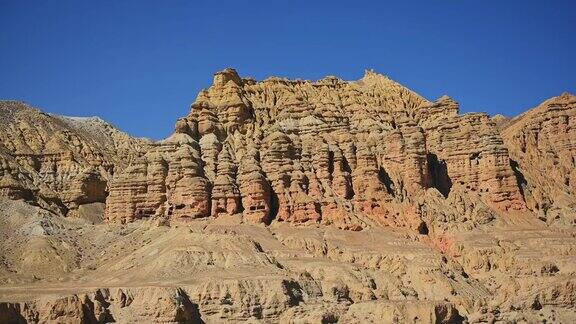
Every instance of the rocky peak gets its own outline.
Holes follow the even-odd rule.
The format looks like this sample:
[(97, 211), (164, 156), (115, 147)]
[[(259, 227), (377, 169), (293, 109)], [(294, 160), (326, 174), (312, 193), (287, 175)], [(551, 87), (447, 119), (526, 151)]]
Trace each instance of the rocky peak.
[(242, 80), (239, 76), (236, 70), (232, 68), (227, 68), (223, 70), (215, 73), (214, 76), (213, 82), (213, 86), (224, 86), (227, 82), (231, 81), (237, 85), (240, 86), (242, 85)]

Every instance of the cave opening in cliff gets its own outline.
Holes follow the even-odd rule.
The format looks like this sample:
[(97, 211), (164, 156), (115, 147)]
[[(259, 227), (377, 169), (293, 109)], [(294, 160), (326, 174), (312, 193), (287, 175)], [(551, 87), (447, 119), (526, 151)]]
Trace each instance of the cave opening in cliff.
[(419, 225), (418, 230), (419, 234), (426, 235), (430, 234), (429, 233), (429, 230), (427, 224), (424, 222), (423, 222)]
[(428, 171), (431, 179), (431, 187), (436, 188), (446, 199), (450, 192), (452, 186), (452, 182), (450, 177), (448, 173), (446, 162), (438, 159), (437, 155), (432, 153), (428, 153), (427, 156)]
[(381, 183), (385, 185), (386, 190), (390, 195), (395, 196), (394, 188), (394, 184), (391, 178), (384, 168), (380, 166), (378, 173), (378, 178)]

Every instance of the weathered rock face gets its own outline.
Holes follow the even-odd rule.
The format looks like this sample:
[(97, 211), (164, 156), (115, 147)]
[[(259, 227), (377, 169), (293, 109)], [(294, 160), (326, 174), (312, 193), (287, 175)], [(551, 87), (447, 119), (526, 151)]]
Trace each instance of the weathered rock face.
[(175, 220), (181, 219), (205, 217), (210, 215), (210, 183), (205, 177), (201, 167), (200, 146), (197, 141), (185, 134), (178, 133), (169, 138), (150, 146), (146, 155), (131, 166), (110, 184), (110, 194), (107, 200), (106, 213), (108, 220), (112, 221), (129, 222), (143, 217), (158, 216), (168, 216)]
[[(369, 71), (360, 81), (346, 82), (331, 76), (317, 82), (271, 78), (260, 82), (240, 78), (234, 70), (228, 69), (216, 74), (212, 86), (200, 93), (189, 115), (177, 122), (175, 136), (188, 139), (186, 143), (174, 145), (171, 150), (181, 152), (164, 158), (163, 177), (159, 175), (151, 182), (144, 179), (151, 176), (143, 171), (158, 163), (149, 156), (138, 168), (139, 172), (129, 170), (112, 181), (106, 217), (111, 221), (126, 222), (148, 215), (163, 215), (172, 219), (191, 218), (241, 213), (250, 221), (268, 223), (273, 220), (297, 223), (315, 222), (356, 230), (376, 225), (423, 229), (422, 213), (416, 201), (430, 188), (434, 188), (447, 198), (454, 183), (464, 186), (464, 195), (471, 192), (492, 208), (504, 213), (511, 210), (521, 210), (525, 207), (507, 151), (495, 123), (485, 114), (458, 115), (458, 104), (446, 96), (432, 103), (386, 77)], [(168, 186), (171, 162), (188, 158), (187, 165), (175, 166), (179, 175), (189, 171), (175, 188)], [(144, 200), (148, 210), (141, 213), (138, 206)], [(152, 192), (159, 197), (154, 200), (142, 198)], [(158, 185), (156, 189), (143, 189), (153, 183)]]
[[(239, 215), (191, 221), (184, 226), (159, 226), (153, 221), (139, 221), (120, 226), (83, 222), (77, 218), (59, 217), (43, 209), (18, 201), (0, 199), (0, 322), (118, 322), (122, 323), (193, 322), (217, 323), (224, 322), (421, 322), (451, 323), (516, 322), (574, 322), (576, 240), (573, 229), (554, 229), (541, 222), (529, 224), (530, 217), (514, 217), (523, 222), (510, 225), (483, 222), (481, 226), (471, 227), (465, 219), (483, 209), (469, 210), (469, 202), (461, 202), (454, 198), (461, 187), (455, 186), (445, 207), (436, 211), (428, 210), (424, 217), (436, 213), (439, 223), (455, 223), (462, 226), (442, 241), (432, 235), (419, 235), (407, 229), (376, 228), (353, 231), (323, 225), (295, 226), (280, 221), (266, 226), (243, 223)], [(451, 213), (452, 209), (464, 210), (463, 214)], [(445, 199), (436, 191), (430, 190), (440, 199)]]
[(8, 323), (99, 323), (122, 322), (189, 323), (202, 323), (197, 307), (188, 298), (185, 292), (180, 289), (153, 288), (121, 289), (98, 289), (93, 292), (73, 294), (69, 296), (49, 296), (33, 302), (0, 303), (0, 321)]
[(538, 214), (540, 218), (550, 224), (568, 224), (574, 225), (576, 221), (576, 96), (565, 93), (560, 96), (549, 99), (537, 107), (515, 118), (504, 124), (502, 134), (510, 153), (512, 165), (518, 176), (518, 180), (524, 194), (528, 208)]
[[(130, 138), (98, 119), (78, 119), (47, 115), (18, 102), (0, 102), (0, 322), (282, 322), (434, 322), (438, 323), (533, 322), (576, 322), (575, 303), (576, 267), (574, 129), (575, 97), (565, 93), (512, 120), (475, 113), (460, 115), (458, 104), (447, 96), (430, 102), (384, 76), (369, 72), (359, 81), (347, 82), (331, 77), (315, 82), (271, 78), (260, 82), (240, 78), (233, 69), (216, 73), (212, 87), (200, 93), (189, 115), (177, 121), (174, 135), (155, 143)], [(102, 223), (103, 210), (108, 223)]]
[(80, 205), (98, 202), (105, 202), (107, 194), (107, 182), (114, 172), (118, 172), (128, 165), (142, 147), (147, 145), (146, 141), (133, 138), (119, 131), (109, 124), (96, 117), (90, 118), (73, 118), (48, 115), (23, 103), (14, 101), (0, 101), (0, 152), (1, 168), (0, 193), (4, 196), (32, 201), (58, 209), (63, 213), (70, 211), (74, 214)]
[(432, 111), (431, 115), (426, 116), (426, 112), (420, 112), (421, 123), (425, 130), (428, 150), (428, 163), (433, 184), (443, 195), (447, 196), (453, 184), (459, 184), (465, 187), (466, 191), (471, 191), (479, 194), (484, 201), (501, 210), (522, 210), (525, 206), (513, 171), (510, 165), (508, 150), (504, 144), (495, 123), (485, 113), (472, 113), (459, 116), (457, 104), (451, 99), (445, 96), (429, 106), (420, 107), (421, 111)]

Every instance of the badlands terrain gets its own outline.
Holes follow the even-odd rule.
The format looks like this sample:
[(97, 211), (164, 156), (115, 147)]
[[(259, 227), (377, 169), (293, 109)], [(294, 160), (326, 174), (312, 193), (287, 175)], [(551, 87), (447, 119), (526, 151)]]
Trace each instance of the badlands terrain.
[(176, 121), (174, 134), (158, 142), (131, 137), (97, 117), (79, 118), (50, 115), (19, 101), (0, 101), (0, 323), (148, 323), (157, 322), (212, 323), (231, 322), (278, 323), (576, 323), (576, 96), (565, 92), (514, 118), (476, 113), (460, 114), (458, 103), (446, 95), (432, 102), (383, 75), (368, 70), (357, 82), (328, 77), (315, 82), (272, 77), (262, 81), (240, 77), (234, 69), (216, 72), (212, 86), (199, 93), (187, 116)]

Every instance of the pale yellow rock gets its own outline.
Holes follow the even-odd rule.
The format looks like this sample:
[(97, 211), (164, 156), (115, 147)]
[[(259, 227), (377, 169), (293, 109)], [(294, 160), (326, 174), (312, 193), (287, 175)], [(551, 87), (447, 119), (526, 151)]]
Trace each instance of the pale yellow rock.
[(153, 323), (157, 322), (344, 323), (575, 322), (576, 236), (574, 225), (574, 112), (575, 96), (565, 93), (512, 120), (480, 113), (460, 115), (458, 103), (446, 96), (431, 102), (385, 76), (369, 71), (359, 81), (344, 81), (332, 76), (315, 82), (271, 77), (263, 81), (242, 78), (231, 68), (215, 74), (212, 86), (199, 94), (188, 116), (177, 120), (174, 135), (155, 143), (130, 137), (97, 118), (81, 119), (48, 115), (18, 102), (0, 102), (0, 322), (88, 322)]

